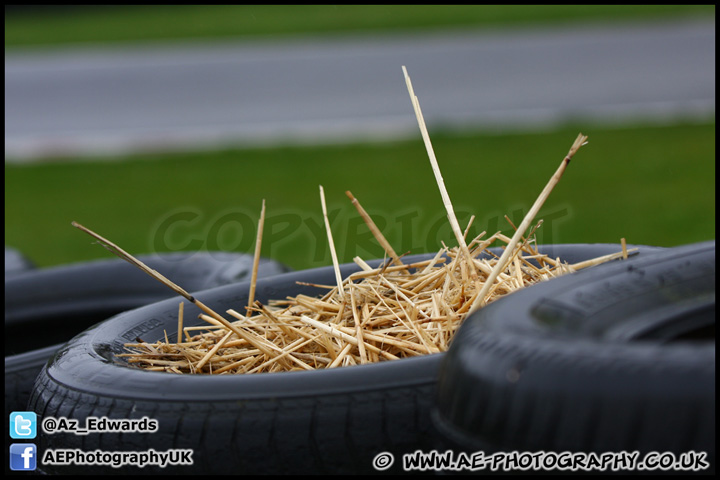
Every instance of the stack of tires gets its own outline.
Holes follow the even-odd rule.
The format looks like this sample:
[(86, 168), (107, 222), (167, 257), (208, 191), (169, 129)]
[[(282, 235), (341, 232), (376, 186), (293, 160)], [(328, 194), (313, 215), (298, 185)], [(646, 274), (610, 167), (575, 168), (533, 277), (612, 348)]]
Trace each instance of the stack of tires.
[[(508, 456), (508, 452), (553, 452), (536, 461), (590, 463), (604, 454), (626, 452), (657, 472), (713, 473), (715, 462), (715, 241), (669, 249), (623, 262), (614, 262), (527, 288), (480, 310), (462, 325), (441, 367), (433, 418), (443, 448), (516, 460), (517, 471), (533, 465), (530, 456)], [(606, 472), (631, 466), (627, 461), (603, 465)], [(594, 459), (566, 453), (596, 453)]]
[[(705, 451), (710, 465), (703, 473), (714, 471), (714, 241), (670, 249), (640, 246), (637, 255), (528, 287), (491, 304), (466, 319), (447, 352), (387, 362), (324, 370), (244, 375), (177, 375), (136, 369), (114, 356), (141, 331), (143, 340), (152, 343), (177, 330), (177, 299), (164, 300), (117, 315), (68, 340), (38, 375), (28, 407), (38, 415), (38, 425), (46, 418), (76, 419), (81, 426), (91, 417), (118, 419), (154, 419), (158, 428), (151, 432), (110, 432), (80, 435), (70, 432), (40, 433), (38, 451), (65, 449), (84, 451), (191, 451), (191, 464), (136, 467), (130, 464), (92, 467), (98, 473), (242, 474), (331, 474), (412, 473), (403, 468), (403, 455), (418, 451), (493, 452), (524, 451), (586, 452), (651, 451), (682, 453), (688, 450)], [(331, 266), (258, 279), (255, 298), (262, 302), (300, 294), (315, 295), (326, 292), (310, 284), (332, 284), (336, 276)], [(197, 298), (218, 313), (247, 303), (248, 281), (194, 292)], [(546, 245), (542, 252), (572, 263), (618, 251), (618, 244)], [(40, 465), (43, 474), (87, 474), (88, 466), (75, 465)], [(191, 326), (198, 310), (188, 304), (185, 325)], [(354, 264), (341, 265), (343, 278), (359, 268)], [(425, 254), (408, 260), (432, 258)]]
[[(121, 259), (91, 261), (46, 268), (36, 268), (33, 262), (17, 249), (5, 246), (5, 418), (7, 432), (10, 412), (26, 410), (35, 379), (45, 364), (52, 359), (65, 343), (78, 333), (119, 313), (176, 296), (171, 290)], [(137, 257), (151, 268), (163, 273), (191, 291), (206, 289), (249, 280), (253, 264), (252, 255), (223, 252), (191, 252), (142, 255)], [(258, 267), (258, 277), (262, 278), (287, 273), (290, 269), (279, 262), (262, 258)], [(178, 305), (180, 297), (171, 300)], [(9, 441), (6, 436), (6, 448)]]

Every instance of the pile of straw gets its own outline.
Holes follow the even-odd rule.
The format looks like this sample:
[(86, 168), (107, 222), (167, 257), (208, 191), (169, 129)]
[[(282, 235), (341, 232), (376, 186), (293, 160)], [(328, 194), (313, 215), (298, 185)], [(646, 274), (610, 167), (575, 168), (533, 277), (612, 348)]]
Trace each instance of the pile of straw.
[[(357, 200), (349, 191), (348, 196), (387, 255), (381, 267), (373, 268), (357, 256), (354, 260), (361, 270), (342, 279), (325, 206), (324, 189), (320, 186), (320, 197), (336, 279), (335, 285), (313, 285), (329, 290), (321, 299), (299, 295), (262, 304), (254, 299), (265, 209), (263, 200), (248, 302), (244, 314), (232, 309), (226, 311), (233, 322), (214, 311), (180, 287), (112, 243), (77, 223), (72, 224), (98, 239), (102, 245), (165, 284), (205, 312), (199, 316), (208, 326), (183, 327), (184, 303), (180, 302), (176, 342), (169, 341), (166, 331), (164, 341), (149, 343), (141, 341), (126, 344), (127, 353), (117, 355), (143, 369), (176, 373), (234, 374), (306, 370), (363, 364), (446, 351), (464, 318), (488, 303), (528, 285), (628, 255), (623, 238), (621, 252), (571, 265), (539, 253), (533, 234), (543, 222), (537, 222), (526, 236), (537, 213), (579, 148), (586, 143), (587, 137), (579, 135), (551, 179), (519, 226), (511, 239), (497, 232), (485, 239), (485, 231), (468, 243), (466, 238), (472, 219), (464, 231), (460, 229), (435, 158), (424, 121), (407, 72), (403, 66), (407, 86), (436, 179), (458, 246), (450, 248), (444, 245), (431, 260), (407, 264), (395, 252)], [(499, 258), (487, 248), (500, 242), (505, 250)]]
[[(232, 324), (241, 334), (227, 328), (208, 315), (200, 316), (213, 327), (178, 327), (183, 334), (179, 342), (132, 343), (126, 345), (130, 353), (120, 355), (144, 369), (180, 373), (207, 373), (218, 374), (271, 372), (328, 368), (403, 358), (445, 351), (470, 308), (484, 281), (498, 261), (497, 257), (477, 258), (495, 239), (507, 242), (509, 238), (496, 234), (486, 239), (476, 238), (470, 244), (473, 266), (468, 266), (458, 248), (442, 248), (433, 259), (411, 264), (394, 264), (390, 259), (378, 268), (371, 268), (359, 258), (354, 259), (363, 269), (344, 280), (340, 286), (326, 286), (329, 292), (320, 299), (301, 295), (263, 305), (256, 301), (246, 316), (232, 309), (226, 313), (236, 319)], [(493, 287), (488, 302), (533, 283), (555, 277), (621, 255), (570, 265), (540, 254), (526, 242), (523, 251), (518, 253)], [(477, 283), (470, 279), (470, 270), (476, 268), (480, 277)]]

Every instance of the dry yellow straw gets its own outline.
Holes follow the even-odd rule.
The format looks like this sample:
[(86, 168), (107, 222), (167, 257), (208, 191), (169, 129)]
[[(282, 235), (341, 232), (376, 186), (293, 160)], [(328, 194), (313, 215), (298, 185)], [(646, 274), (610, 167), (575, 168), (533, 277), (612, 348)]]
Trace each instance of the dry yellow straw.
[(369, 215), (350, 191), (346, 191), (346, 194), (349, 198), (365, 222), (375, 238), (393, 260), (393, 263), (400, 265), (402, 262), (390, 244)]
[(587, 137), (581, 134), (579, 134), (565, 157), (558, 168), (529, 211), (516, 231), (499, 260), (486, 280), (480, 292), (473, 303), (471, 308), (467, 314), (471, 314), (486, 303), (486, 296), (500, 272), (504, 271), (510, 256), (514, 254), (515, 247), (525, 231), (530, 225), (537, 213), (544, 203), (557, 183), (558, 183), (571, 159), (581, 146), (586, 144)]
[(623, 259), (627, 259), (628, 258), (628, 254), (626, 240), (625, 238), (621, 238), (621, 246), (623, 255)]
[(257, 234), (251, 278), (251, 282), (249, 292), (247, 311), (251, 309), (254, 303), (254, 299), (256, 287), (257, 275), (260, 257), (263, 232), (265, 213), (265, 200), (263, 199)]
[(323, 187), (319, 186), (323, 216), (326, 228), (329, 245), (335, 273), (338, 291), (342, 299), (344, 295), (343, 283), (339, 268), (339, 264), (334, 244), (329, 222)]
[(182, 336), (183, 328), (184, 301), (183, 303), (182, 300), (179, 305), (178, 318), (177, 343), (181, 343), (183, 340)]
[[(159, 273), (131, 255), (113, 243), (94, 232), (79, 224), (73, 221), (72, 225), (97, 239), (103, 247), (123, 259), (136, 266), (146, 273), (167, 286), (177, 293), (185, 298), (216, 320), (220, 322), (224, 327), (234, 332), (240, 337), (255, 345), (255, 340), (230, 323), (224, 318), (191, 295), (185, 290)], [(271, 356), (271, 352), (264, 352)], [(256, 347), (262, 350), (265, 347)]]
[[(408, 90), (426, 148), (437, 183), (447, 212), (447, 216), (459, 246), (465, 256), (469, 266), (473, 265), (472, 257), (468, 249), (463, 233), (460, 228), (450, 199), (442, 177), (422, 114), (418, 99), (415, 95), (409, 75), (405, 66), (402, 66)], [(475, 268), (471, 268), (471, 274), (474, 280), (477, 280), (477, 273)]]
[[(327, 212), (323, 186), (319, 187), (324, 221), (333, 262), (336, 286), (309, 284), (329, 291), (325, 296), (317, 298), (301, 295), (262, 304), (254, 299), (265, 214), (265, 199), (262, 204), (246, 316), (230, 309), (226, 312), (237, 320), (232, 323), (194, 298), (184, 290), (107, 240), (73, 222), (74, 226), (97, 238), (105, 248), (128, 261), (171, 288), (205, 312), (199, 317), (210, 325), (183, 328), (183, 302), (178, 313), (178, 342), (170, 344), (165, 333), (165, 342), (125, 344), (130, 353), (117, 355), (150, 370), (178, 373), (245, 374), (338, 367), (390, 360), (445, 351), (464, 318), (491, 299), (510, 293), (524, 286), (629, 254), (623, 238), (621, 252), (570, 265), (541, 254), (532, 245), (532, 237), (538, 224), (524, 237), (535, 216), (561, 177), (570, 160), (587, 138), (580, 134), (559, 167), (511, 238), (497, 233), (484, 240), (485, 231), (466, 244), (474, 215), (463, 233), (460, 229), (436, 160), (425, 124), (407, 72), (403, 66), (407, 86), (435, 176), (458, 246), (451, 249), (445, 246), (430, 260), (404, 265), (378, 228), (350, 192), (346, 192), (375, 237), (396, 265), (387, 260), (380, 267), (372, 268), (358, 256), (353, 259), (361, 270), (342, 279)], [(475, 258), (497, 239), (507, 244), (501, 257)], [(191, 338), (188, 331), (202, 331)], [(528, 260), (539, 261), (539, 268)], [(181, 343), (183, 331), (187, 340)], [(448, 265), (443, 254), (451, 259)]]
[(196, 300), (185, 290), (168, 279), (158, 272), (137, 259), (113, 243), (78, 223), (74, 221), (70, 223), (75, 227), (87, 233), (98, 240), (102, 246), (114, 254), (134, 265), (152, 277), (164, 284), (183, 297), (194, 303)]

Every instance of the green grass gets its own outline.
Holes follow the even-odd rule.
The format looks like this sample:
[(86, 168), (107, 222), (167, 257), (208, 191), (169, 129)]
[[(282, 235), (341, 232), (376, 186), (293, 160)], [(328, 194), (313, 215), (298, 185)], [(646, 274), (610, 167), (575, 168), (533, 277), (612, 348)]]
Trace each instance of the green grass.
[(108, 43), (188, 39), (250, 38), (260, 36), (278, 36), (310, 33), (369, 32), (458, 27), (495, 27), (555, 22), (647, 19), (692, 14), (714, 16), (715, 5), (453, 5), (449, 6), (429, 5), (137, 5), (133, 6), (77, 6), (18, 8), (6, 9), (5, 24), (5, 47), (44, 45), (61, 45), (71, 43)]
[[(344, 192), (350, 190), (380, 226), (397, 251), (419, 253), (437, 251), (442, 240), (455, 244), (420, 135), (416, 140), (390, 143), (281, 148), (138, 156), (110, 161), (64, 162), (36, 165), (5, 164), (5, 244), (20, 249), (41, 267), (112, 256), (69, 223), (76, 220), (135, 254), (188, 249), (252, 252), (262, 199), (266, 199), (267, 213), (262, 254), (299, 269), (328, 265), (331, 261), (322, 220), (318, 184), (324, 187), (340, 262), (350, 262), (355, 254), (367, 259), (382, 256), (382, 250), (375, 244)], [(715, 123), (614, 129), (582, 126), (590, 141), (579, 152), (539, 214), (546, 221), (538, 235), (540, 243), (615, 242), (625, 236), (629, 243), (671, 246), (715, 238)], [(471, 232), (509, 230), (502, 215), (508, 214), (517, 224), (548, 181), (579, 131), (574, 127), (547, 133), (493, 135), (433, 133), (433, 144), (450, 195), (461, 224), (466, 224), (471, 213), (477, 216)]]

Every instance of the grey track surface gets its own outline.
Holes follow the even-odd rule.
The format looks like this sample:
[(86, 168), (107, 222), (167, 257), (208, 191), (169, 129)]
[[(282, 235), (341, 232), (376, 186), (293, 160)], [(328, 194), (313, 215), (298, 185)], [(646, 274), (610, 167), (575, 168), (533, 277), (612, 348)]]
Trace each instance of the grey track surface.
[(323, 142), (405, 138), (419, 133), (400, 67), (406, 64), (429, 129), (482, 127), (488, 129), (546, 127), (573, 120), (620, 122), (639, 120), (672, 121), (682, 118), (715, 118), (715, 19), (692, 19), (669, 22), (572, 25), (551, 28), (472, 30), (418, 34), (324, 37), (302, 37), (292, 41), (259, 41), (239, 43), (198, 43), (95, 49), (64, 49), (47, 52), (11, 50), (5, 58), (5, 161), (27, 161), (64, 154), (113, 154), (162, 149), (274, 144), (278, 142)]

